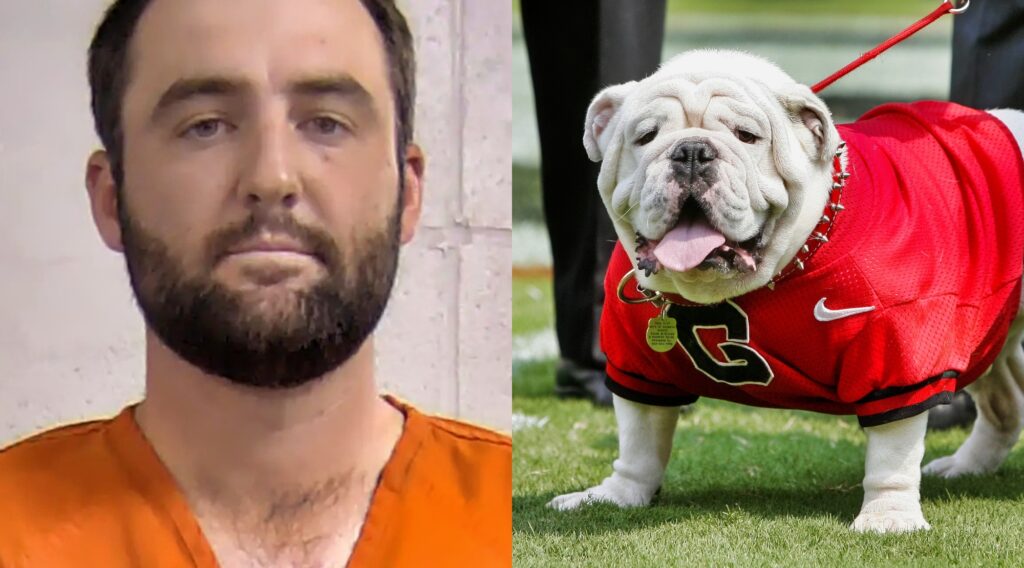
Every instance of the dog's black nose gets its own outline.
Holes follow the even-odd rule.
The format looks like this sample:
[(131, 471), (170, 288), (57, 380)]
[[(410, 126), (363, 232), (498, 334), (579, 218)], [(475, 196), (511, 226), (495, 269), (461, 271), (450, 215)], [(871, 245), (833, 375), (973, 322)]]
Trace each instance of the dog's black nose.
[(707, 178), (712, 173), (708, 165), (718, 157), (717, 151), (706, 139), (684, 139), (673, 149), (670, 157), (673, 163), (673, 168), (677, 176), (694, 180), (698, 177)]
[(708, 141), (701, 139), (692, 139), (682, 141), (676, 146), (671, 155), (671, 159), (676, 162), (687, 164), (692, 163), (701, 164), (705, 164), (717, 158), (718, 154), (714, 147)]

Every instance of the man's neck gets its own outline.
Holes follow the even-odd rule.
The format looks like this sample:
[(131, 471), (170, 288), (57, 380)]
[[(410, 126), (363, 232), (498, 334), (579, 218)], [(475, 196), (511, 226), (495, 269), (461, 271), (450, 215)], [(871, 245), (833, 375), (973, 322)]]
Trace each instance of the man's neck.
[[(198, 516), (219, 518), (212, 522), (239, 524), (239, 519), (255, 519), (269, 527), (275, 511), (287, 510), (291, 518), (280, 521), (330, 529), (329, 525), (356, 522), (359, 527), (377, 479), (400, 436), (404, 418), (400, 412), (378, 396), (373, 378), (373, 340), (369, 340), (343, 365), (317, 380), (297, 388), (271, 390), (244, 386), (205, 373), (180, 358), (149, 332), (147, 336), (147, 396), (135, 412), (139, 426), (175, 479)], [(317, 506), (319, 501), (332, 501), (332, 507)], [(335, 518), (345, 510), (352, 519)]]

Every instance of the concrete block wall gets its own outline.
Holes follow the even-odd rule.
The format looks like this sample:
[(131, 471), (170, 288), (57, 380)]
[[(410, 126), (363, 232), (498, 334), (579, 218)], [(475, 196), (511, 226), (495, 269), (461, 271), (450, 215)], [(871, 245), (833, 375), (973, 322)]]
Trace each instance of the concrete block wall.
[[(107, 0), (5, 0), (0, 6), (0, 236), (0, 446), (55, 425), (109, 415), (143, 395), (143, 325), (133, 301), (121, 257), (104, 248), (91, 222), (83, 180), (85, 159), (98, 142), (92, 131), (85, 67), (86, 46)], [(428, 156), (424, 216), (416, 239), (403, 250), (398, 285), (377, 337), (378, 377), (382, 387), (430, 410), (508, 430), (511, 422), (510, 324), (511, 282), (511, 102), (510, 97), (511, 3), (501, 0), (400, 0), (416, 35), (419, 64), (416, 135)]]

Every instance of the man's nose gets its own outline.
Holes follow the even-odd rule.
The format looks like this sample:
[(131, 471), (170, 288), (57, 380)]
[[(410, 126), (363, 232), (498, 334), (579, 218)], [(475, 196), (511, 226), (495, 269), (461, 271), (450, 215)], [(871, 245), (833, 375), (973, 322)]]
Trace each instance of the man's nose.
[(271, 208), (281, 205), (289, 209), (298, 202), (301, 192), (301, 186), (299, 176), (295, 166), (291, 127), (288, 119), (268, 117), (260, 120), (259, 125), (250, 131), (251, 138), (247, 145), (247, 159), (243, 161), (239, 189), (247, 205)]

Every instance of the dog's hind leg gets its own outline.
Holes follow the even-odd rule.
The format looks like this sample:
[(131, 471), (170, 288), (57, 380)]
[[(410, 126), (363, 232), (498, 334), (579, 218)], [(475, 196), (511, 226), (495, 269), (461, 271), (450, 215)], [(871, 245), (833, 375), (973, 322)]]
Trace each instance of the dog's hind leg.
[(679, 414), (679, 406), (664, 407), (645, 405), (629, 401), (614, 395), (614, 406), (619, 435), (619, 458), (613, 462), (613, 473), (598, 485), (584, 491), (562, 495), (554, 498), (547, 506), (560, 510), (571, 510), (590, 503), (605, 502), (624, 507), (643, 506), (649, 504), (660, 485), (671, 454), (672, 440)]
[(1007, 341), (988, 373), (966, 388), (978, 407), (978, 415), (970, 435), (954, 454), (934, 460), (923, 468), (925, 474), (952, 478), (968, 474), (979, 474), (992, 472), (1001, 465), (1017, 441), (1021, 433), (1024, 417), (1024, 350), (1021, 343), (1024, 338), (1024, 315), (1019, 314), (1011, 327)]

